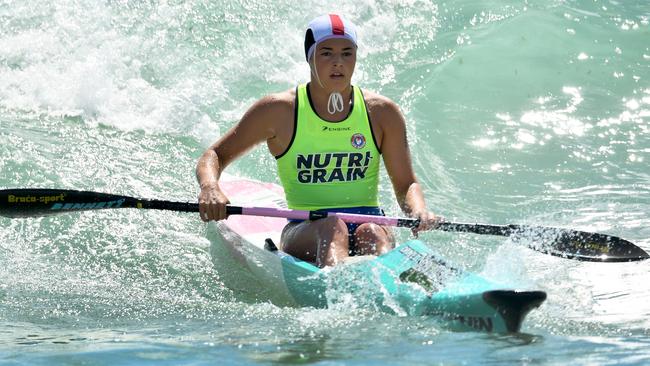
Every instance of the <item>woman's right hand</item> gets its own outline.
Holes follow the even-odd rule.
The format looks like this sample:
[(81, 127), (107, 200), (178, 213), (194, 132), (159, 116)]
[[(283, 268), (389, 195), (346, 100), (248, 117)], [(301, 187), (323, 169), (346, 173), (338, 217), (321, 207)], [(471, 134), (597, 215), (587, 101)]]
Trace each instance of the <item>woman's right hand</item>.
[(225, 195), (220, 189), (218, 185), (216, 184), (202, 187), (198, 197), (200, 217), (205, 222), (213, 220), (217, 221), (222, 220), (227, 218), (226, 205), (230, 203), (229, 199)]

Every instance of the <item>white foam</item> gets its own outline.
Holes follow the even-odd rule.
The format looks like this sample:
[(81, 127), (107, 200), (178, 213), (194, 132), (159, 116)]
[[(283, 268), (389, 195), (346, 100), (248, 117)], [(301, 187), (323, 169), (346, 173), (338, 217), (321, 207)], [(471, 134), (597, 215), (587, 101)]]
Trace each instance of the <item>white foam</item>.
[[(129, 33), (122, 28), (124, 21), (111, 9), (92, 2), (69, 4), (64, 2), (42, 10), (42, 16), (48, 16), (47, 20), (26, 29), (14, 29), (0, 37), (0, 59), (7, 60), (8, 67), (0, 68), (0, 106), (12, 110), (19, 110), (52, 115), (81, 116), (89, 124), (106, 124), (125, 130), (143, 129), (150, 132), (189, 132), (197, 136), (205, 136), (206, 131), (213, 131), (212, 136), (219, 135), (216, 125), (205, 111), (210, 104), (223, 100), (227, 90), (215, 79), (207, 78), (201, 70), (194, 74), (179, 70), (188, 63), (183, 50), (159, 34), (151, 35), (145, 29)], [(164, 11), (165, 16), (174, 17), (174, 11)], [(157, 57), (167, 55), (168, 59)]]

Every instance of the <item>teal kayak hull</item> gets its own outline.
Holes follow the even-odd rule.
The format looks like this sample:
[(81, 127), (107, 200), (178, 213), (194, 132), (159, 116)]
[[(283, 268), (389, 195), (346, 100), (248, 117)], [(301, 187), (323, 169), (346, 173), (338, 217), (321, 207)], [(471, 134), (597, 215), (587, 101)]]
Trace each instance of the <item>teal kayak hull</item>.
[(364, 305), (373, 307), (383, 312), (413, 316), (436, 316), (449, 328), (457, 330), (474, 330), (490, 332), (518, 332), (526, 314), (545, 300), (546, 294), (541, 291), (521, 291), (509, 290), (480, 276), (450, 266), (421, 241), (412, 240), (381, 256), (344, 265), (339, 269), (323, 270), (309, 263), (280, 252), (283, 275), (287, 287), (299, 306), (327, 307), (330, 299), (322, 295), (335, 289), (352, 294), (364, 293)]
[[(227, 286), (240, 291), (246, 290), (255, 300), (270, 301), (280, 306), (327, 308), (341, 303), (400, 316), (418, 316), (435, 318), (447, 328), (460, 331), (519, 332), (526, 315), (533, 309), (541, 305), (546, 298), (544, 291), (528, 291), (511, 288), (453, 266), (424, 243), (418, 240), (407, 241), (389, 252), (380, 256), (352, 257), (345, 263), (323, 269), (278, 250), (273, 243), (279, 241), (281, 231), (286, 223), (285, 219), (259, 217), (231, 216), (227, 220), (209, 224), (208, 235), (212, 243), (211, 252), (215, 267)], [(281, 189), (272, 184), (239, 178), (219, 183), (233, 202), (254, 202), (260, 205), (281, 207), (284, 198)]]

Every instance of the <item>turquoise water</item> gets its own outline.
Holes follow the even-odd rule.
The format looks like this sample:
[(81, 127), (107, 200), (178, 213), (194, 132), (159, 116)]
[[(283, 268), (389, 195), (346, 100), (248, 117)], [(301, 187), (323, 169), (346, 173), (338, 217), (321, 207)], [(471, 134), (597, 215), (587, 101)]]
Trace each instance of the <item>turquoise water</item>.
[[(183, 201), (194, 201), (198, 192), (194, 177), (194, 164), (203, 150), (238, 119), (252, 102), (266, 93), (287, 89), (309, 78), (302, 50), (303, 26), (314, 16), (333, 10), (347, 14), (360, 28), (359, 60), (354, 82), (398, 101), (407, 119), (414, 164), (431, 208), (450, 219), (500, 224), (523, 223), (566, 227), (621, 236), (650, 251), (650, 6), (647, 1), (340, 1), (333, 7), (315, 2), (105, 1), (0, 1), (0, 187), (52, 187), (90, 190)], [(650, 356), (650, 277), (648, 263), (600, 264), (565, 260), (531, 251), (501, 238), (432, 232), (420, 237), (459, 266), (497, 280), (548, 291), (548, 302), (529, 316), (520, 336), (447, 332), (430, 319), (379, 314), (344, 303), (328, 309), (288, 309), (253, 300), (245, 288), (231, 290), (220, 278), (238, 268), (215, 268), (206, 226), (194, 215), (169, 212), (117, 210), (22, 220), (0, 219), (0, 364), (236, 364), (410, 365), (431, 364), (649, 364)], [(231, 173), (277, 183), (273, 160), (263, 146), (229, 168)], [(400, 214), (384, 174), (381, 201), (391, 215)]]

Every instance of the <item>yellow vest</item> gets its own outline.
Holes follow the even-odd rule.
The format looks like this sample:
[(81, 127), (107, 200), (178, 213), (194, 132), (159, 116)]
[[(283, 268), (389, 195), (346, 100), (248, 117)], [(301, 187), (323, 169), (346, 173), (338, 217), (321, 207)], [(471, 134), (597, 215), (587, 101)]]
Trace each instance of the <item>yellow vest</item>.
[(353, 87), (353, 103), (349, 114), (345, 120), (338, 122), (329, 122), (322, 119), (313, 111), (306, 83), (296, 87), (296, 112), (293, 137), (286, 151), (276, 157), (278, 171), (285, 193), (288, 207), (292, 209), (313, 210), (328, 208), (341, 208), (365, 206), (378, 207), (377, 195), (378, 191), (380, 151), (373, 136), (362, 92), (358, 87)]

